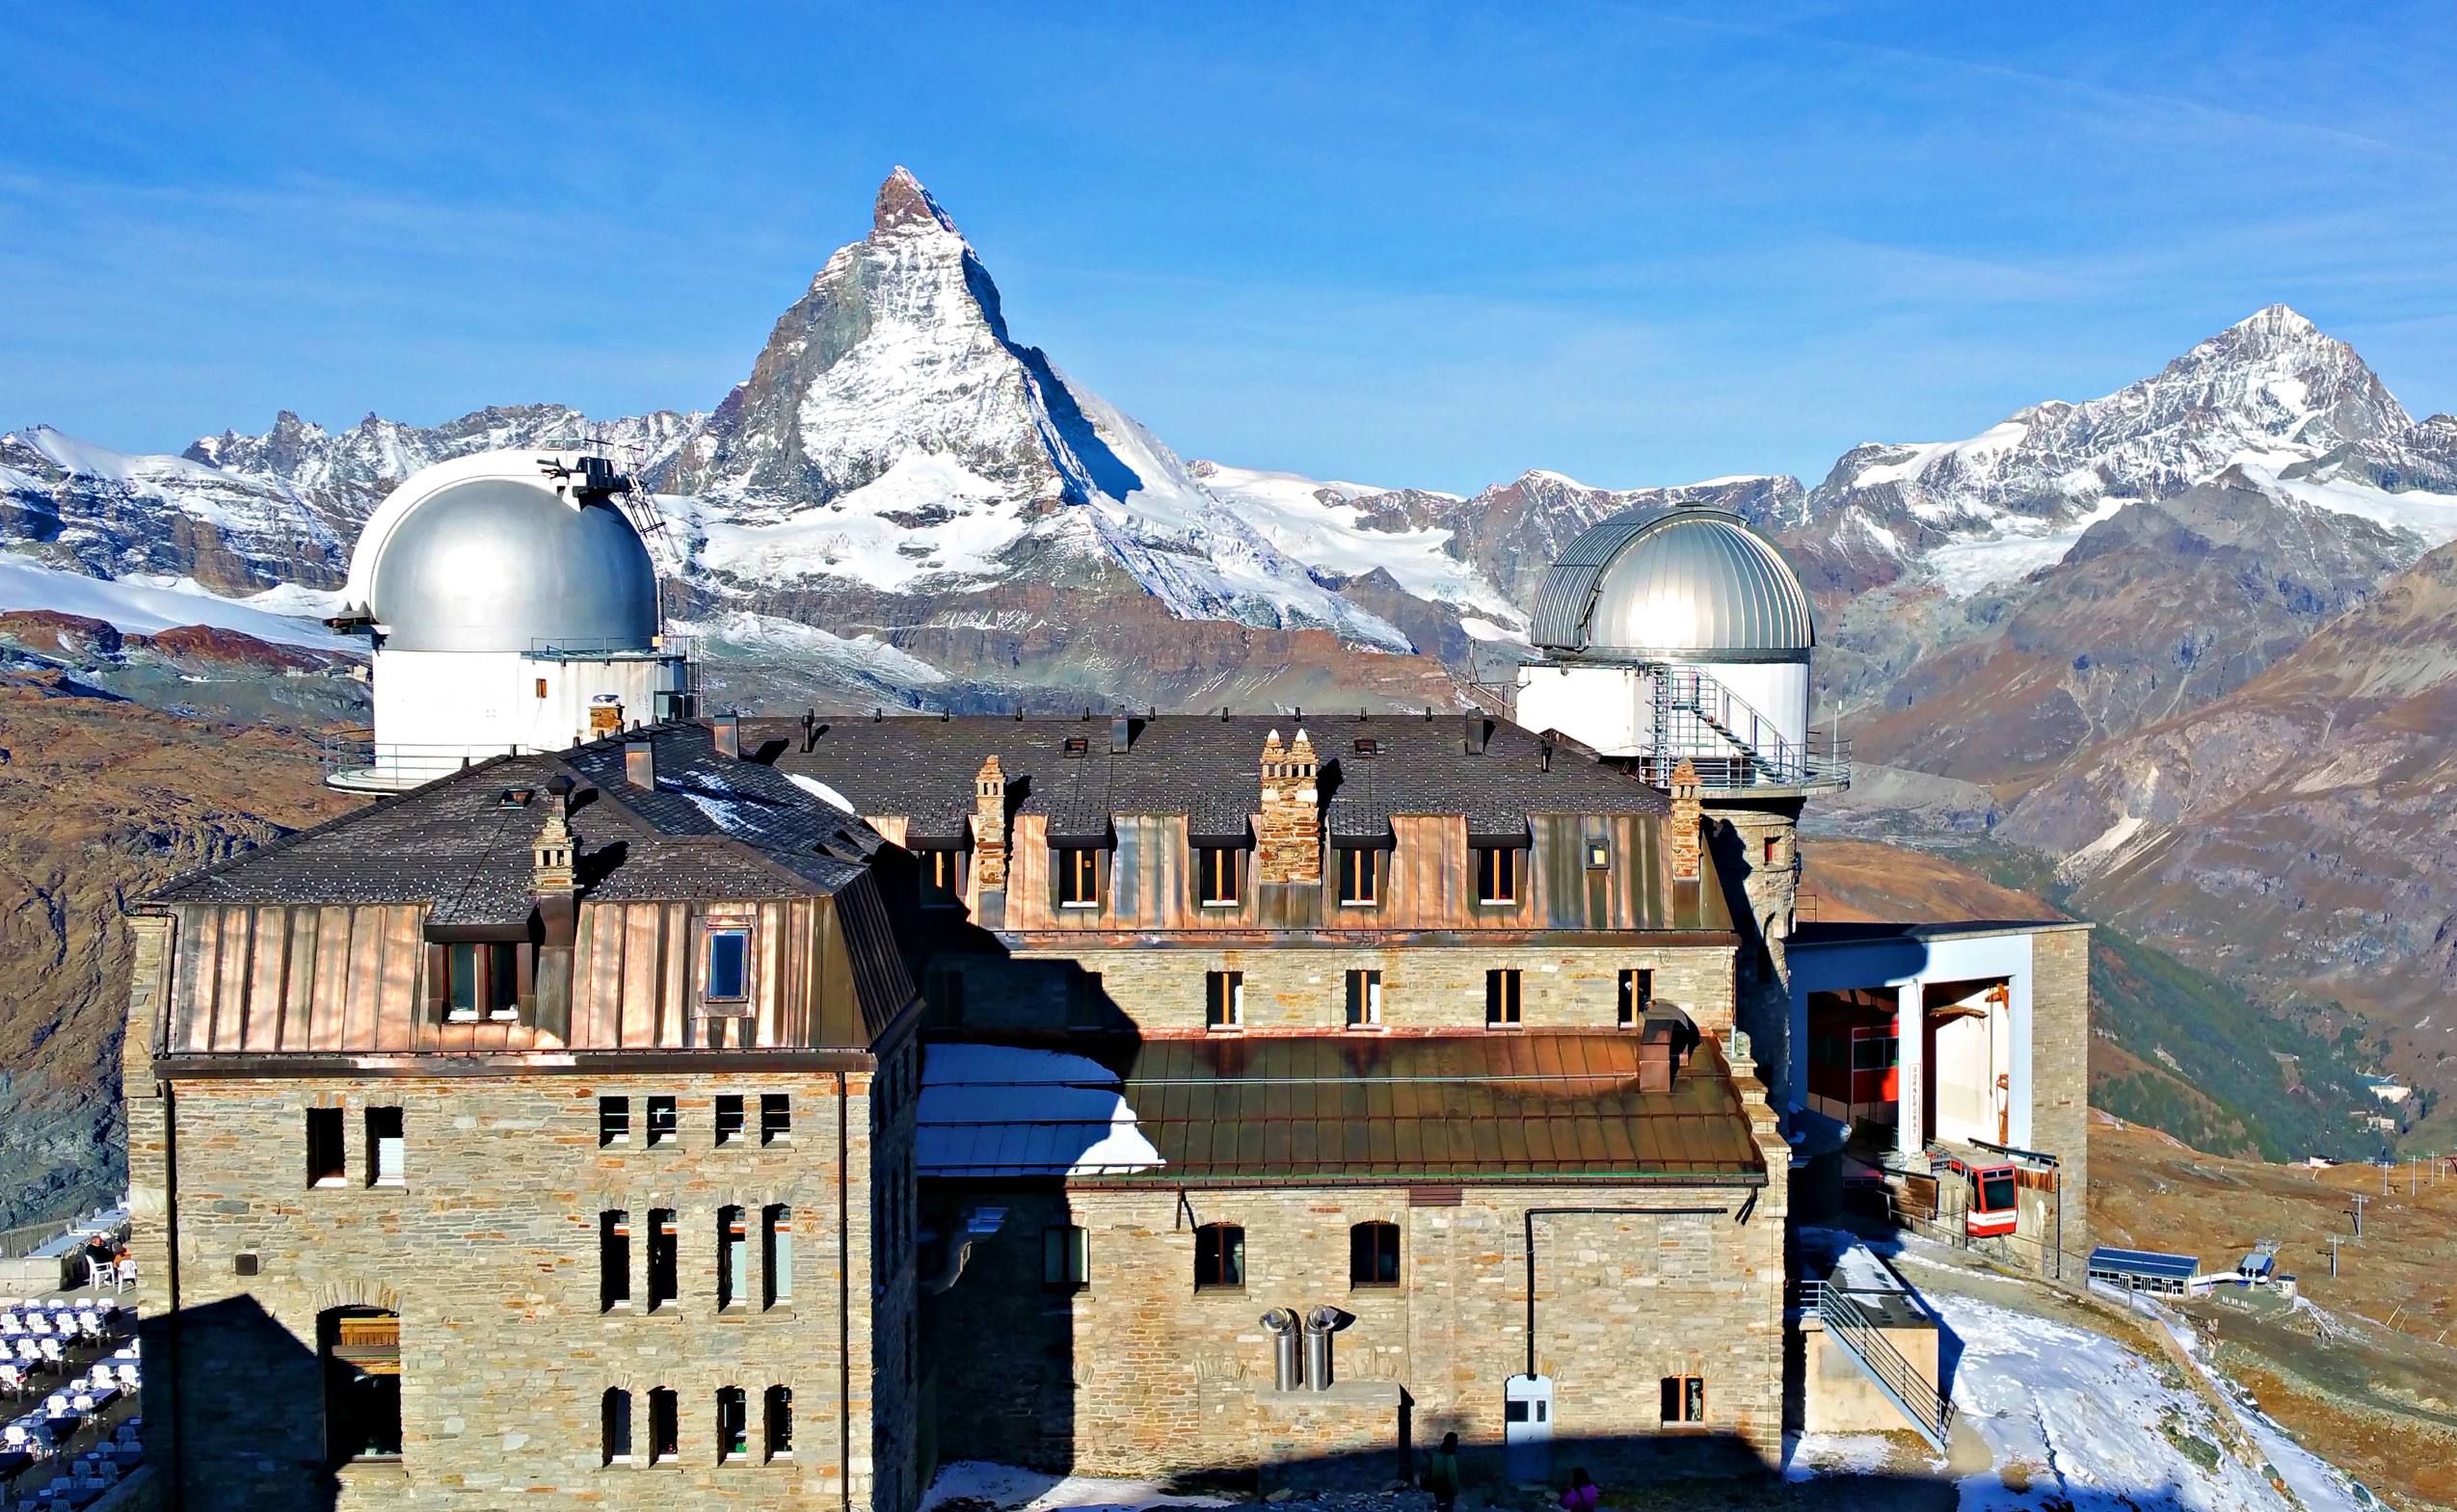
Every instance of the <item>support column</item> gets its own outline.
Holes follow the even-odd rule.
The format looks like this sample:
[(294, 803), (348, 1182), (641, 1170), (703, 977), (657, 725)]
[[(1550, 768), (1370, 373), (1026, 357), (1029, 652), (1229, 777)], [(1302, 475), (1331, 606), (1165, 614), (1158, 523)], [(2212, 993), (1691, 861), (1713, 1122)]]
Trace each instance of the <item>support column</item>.
[(1898, 1109), (1897, 1158), (1906, 1165), (1917, 1165), (1921, 1160), (1926, 1131), (1922, 1119), (1927, 1073), (1925, 1064), (1924, 995), (1922, 985), (1917, 979), (1897, 986), (1898, 1079)]

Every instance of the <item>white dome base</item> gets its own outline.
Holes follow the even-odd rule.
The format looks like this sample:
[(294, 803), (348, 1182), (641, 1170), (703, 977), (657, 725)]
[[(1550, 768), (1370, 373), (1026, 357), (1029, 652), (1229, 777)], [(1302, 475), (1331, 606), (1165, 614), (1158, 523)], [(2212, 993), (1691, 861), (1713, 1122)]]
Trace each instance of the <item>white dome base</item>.
[(604, 732), (592, 718), (626, 728), (688, 714), (688, 654), (680, 647), (582, 656), (486, 651), (407, 651), (379, 647), (373, 657), (374, 752), (370, 767), (336, 773), (332, 785), (361, 791), (400, 791), (447, 775), (464, 765), (507, 754), (561, 750)]

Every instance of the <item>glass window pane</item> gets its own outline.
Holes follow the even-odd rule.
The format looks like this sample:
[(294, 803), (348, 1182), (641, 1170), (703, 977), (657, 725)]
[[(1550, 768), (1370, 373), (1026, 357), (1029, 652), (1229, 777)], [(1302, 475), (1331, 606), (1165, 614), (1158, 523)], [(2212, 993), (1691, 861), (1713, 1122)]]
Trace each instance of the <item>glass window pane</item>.
[(748, 933), (743, 930), (717, 930), (710, 934), (707, 990), (707, 997), (716, 1000), (739, 1000), (747, 996)]

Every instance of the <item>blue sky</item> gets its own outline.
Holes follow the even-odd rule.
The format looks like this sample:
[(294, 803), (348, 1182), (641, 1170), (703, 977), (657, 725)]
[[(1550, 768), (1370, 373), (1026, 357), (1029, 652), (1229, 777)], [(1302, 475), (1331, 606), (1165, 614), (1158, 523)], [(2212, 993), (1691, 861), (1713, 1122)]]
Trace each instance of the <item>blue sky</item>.
[(1012, 330), (1190, 456), (1461, 491), (1536, 465), (1620, 487), (1766, 470), (1817, 476), (1851, 443), (1969, 436), (2026, 402), (2106, 392), (2266, 303), (2288, 302), (2357, 347), (2417, 415), (2457, 403), (2457, 10), (2428, 5), (1245, 7), (1131, 6), (524, 8), (436, 5), (25, 8), (0, 56), (0, 425), (44, 421), (122, 450), (174, 450), (202, 431), (263, 428), (283, 406), (335, 426), (370, 411), (430, 423), (485, 404), (555, 399), (602, 414), (715, 403), (830, 250), (863, 233), (878, 178), (907, 162), (964, 227), (1003, 290)]

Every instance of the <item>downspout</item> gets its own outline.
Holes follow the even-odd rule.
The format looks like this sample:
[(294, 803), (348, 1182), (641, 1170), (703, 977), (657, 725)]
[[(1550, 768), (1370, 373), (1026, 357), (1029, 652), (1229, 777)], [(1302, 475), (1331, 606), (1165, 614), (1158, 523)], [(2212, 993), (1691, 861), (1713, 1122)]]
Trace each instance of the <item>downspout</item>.
[(840, 1477), (841, 1505), (849, 1512), (853, 1504), (850, 1487), (851, 1431), (850, 1395), (849, 1175), (849, 1091), (846, 1074), (841, 1070), (835, 1073), (837, 1087), (838, 1194), (840, 1367)]
[(1536, 1218), (1561, 1215), (1720, 1216), (1731, 1216), (1741, 1209), (1723, 1207), (1686, 1206), (1654, 1207), (1530, 1207), (1523, 1212), (1525, 1247), (1526, 1373), (1531, 1378), (1538, 1374), (1536, 1336), (1536, 1283), (1535, 1234)]
[(178, 1172), (174, 1082), (159, 1082), (164, 1127), (165, 1168), (164, 1196), (166, 1249), (164, 1271), (166, 1305), (162, 1335), (169, 1359), (164, 1363), (171, 1387), (172, 1412), (165, 1425), (170, 1436), (168, 1512), (179, 1512), (184, 1503), (184, 1438), (177, 1421), (184, 1411), (183, 1393), (179, 1391), (180, 1295), (178, 1220)]

